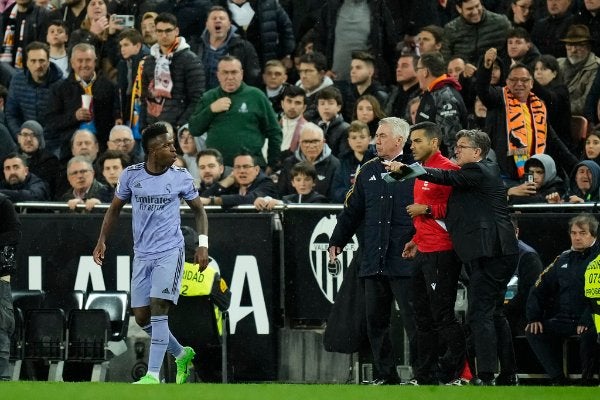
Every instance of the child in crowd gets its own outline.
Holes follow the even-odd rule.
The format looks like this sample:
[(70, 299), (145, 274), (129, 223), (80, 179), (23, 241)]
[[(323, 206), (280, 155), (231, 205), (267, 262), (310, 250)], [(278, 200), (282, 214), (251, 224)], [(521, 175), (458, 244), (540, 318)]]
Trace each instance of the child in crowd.
[(359, 169), (364, 163), (373, 158), (375, 153), (369, 147), (371, 138), (368, 126), (363, 122), (357, 120), (352, 122), (348, 129), (348, 143), (351, 150), (340, 158), (340, 168), (337, 169), (333, 179), (332, 188), (332, 199), (334, 203), (344, 203), (347, 192), (354, 183), (355, 176)]
[(526, 161), (524, 167), (527, 172), (525, 182), (517, 186), (512, 187), (508, 189), (509, 204), (542, 203), (547, 203), (546, 196), (552, 193), (557, 193), (562, 197), (566, 190), (562, 179), (557, 174), (556, 166), (554, 160), (548, 154), (536, 154)]
[(270, 197), (260, 197), (255, 200), (254, 205), (257, 210), (271, 210), (277, 205), (292, 204), (315, 203), (329, 203), (328, 199), (314, 190), (317, 179), (317, 173), (314, 167), (311, 163), (305, 161), (297, 163), (293, 166), (290, 172), (291, 178), (291, 184), (297, 193), (284, 196), (282, 200), (274, 199)]
[(371, 137), (374, 137), (380, 119), (386, 116), (382, 109), (378, 99), (371, 95), (363, 95), (357, 99), (355, 108), (353, 114), (353, 119), (358, 120), (366, 124), (367, 124)]
[(66, 45), (69, 39), (69, 34), (67, 25), (62, 20), (55, 20), (50, 22), (48, 28), (46, 36), (46, 41), (50, 47), (50, 61), (54, 63), (62, 72), (65, 79), (69, 74), (70, 68)]
[(318, 113), (320, 118), (317, 124), (323, 129), (326, 141), (332, 151), (333, 155), (337, 157), (349, 151), (346, 139), (347, 131), (349, 124), (345, 121), (340, 113), (343, 104), (341, 92), (335, 86), (329, 86), (318, 92), (316, 96)]

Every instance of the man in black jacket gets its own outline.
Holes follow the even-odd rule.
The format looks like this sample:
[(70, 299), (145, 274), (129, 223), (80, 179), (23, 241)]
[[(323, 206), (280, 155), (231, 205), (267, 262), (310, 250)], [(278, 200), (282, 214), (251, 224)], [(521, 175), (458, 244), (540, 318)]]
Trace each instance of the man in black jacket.
[(16, 272), (16, 246), (21, 238), (21, 224), (12, 203), (5, 196), (0, 194), (0, 381), (6, 380), (10, 380), (9, 371), (10, 338), (14, 329), (14, 320), (10, 280), (11, 275)]
[(4, 179), (0, 183), (0, 192), (9, 198), (12, 202), (33, 201), (46, 201), (50, 200), (50, 191), (47, 183), (29, 171), (25, 157), (16, 153), (12, 153), (7, 156), (3, 162)]
[(546, 371), (553, 385), (566, 384), (566, 379), (563, 373), (562, 340), (576, 334), (580, 339), (580, 356), (582, 371), (582, 384), (589, 384), (597, 368), (596, 330), (593, 323), (589, 305), (584, 292), (584, 276), (587, 266), (600, 254), (600, 245), (597, 240), (598, 221), (592, 214), (581, 214), (569, 220), (569, 232), (571, 240), (571, 249), (563, 252), (550, 266), (543, 271), (531, 291), (527, 301), (526, 312), (528, 323), (525, 328), (529, 344)]
[(392, 303), (397, 301), (408, 338), (412, 343), (416, 331), (412, 303), (409, 296), (411, 278), (414, 268), (412, 262), (401, 257), (405, 244), (412, 240), (415, 230), (406, 208), (413, 203), (413, 191), (414, 179), (403, 182), (388, 183), (382, 178), (385, 173), (384, 162), (397, 161), (410, 164), (412, 160), (411, 154), (403, 154), (403, 148), (409, 134), (409, 124), (400, 118), (389, 117), (381, 120), (375, 136), (378, 157), (372, 159), (363, 165), (355, 178), (355, 182), (346, 197), (344, 209), (337, 219), (337, 223), (329, 243), (329, 257), (332, 262), (360, 227), (364, 229), (364, 236), (360, 238), (360, 245), (363, 250), (358, 276), (364, 280), (367, 321), (367, 332), (373, 355), (375, 371), (373, 385), (394, 384), (400, 382), (395, 367), (390, 335), (390, 322)]
[[(506, 319), (497, 309), (496, 305), (504, 296), (506, 286), (516, 267), (518, 258), (518, 249), (517, 240), (510, 219), (505, 190), (498, 166), (485, 158), (490, 148), (490, 140), (487, 134), (478, 130), (463, 130), (458, 133), (455, 149), (456, 161), (461, 169), (456, 171), (426, 168), (427, 173), (418, 178), (433, 183), (454, 186), (448, 201), (446, 224), (456, 252), (466, 266), (469, 277), (469, 313), (468, 318), (475, 346), (478, 379), (474, 380), (476, 384), (493, 385), (497, 361), (497, 338), (495, 324), (507, 324)], [(400, 170), (400, 163), (394, 162), (389, 165), (392, 171)]]

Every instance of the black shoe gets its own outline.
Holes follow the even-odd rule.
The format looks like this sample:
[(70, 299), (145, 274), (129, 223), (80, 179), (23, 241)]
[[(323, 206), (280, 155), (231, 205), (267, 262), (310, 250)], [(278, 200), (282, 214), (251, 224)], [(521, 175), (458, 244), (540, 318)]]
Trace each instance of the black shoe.
[(515, 374), (504, 374), (500, 373), (496, 378), (495, 381), (495, 385), (498, 386), (518, 386), (519, 384), (519, 380), (517, 375)]
[(494, 379), (488, 380), (483, 380), (479, 378), (475, 378), (470, 381), (471, 386), (472, 385), (477, 386), (495, 386), (495, 382)]
[(395, 380), (384, 379), (382, 378), (377, 378), (379, 379), (375, 379), (368, 384), (377, 386), (381, 385), (395, 385), (399, 383), (399, 381)]

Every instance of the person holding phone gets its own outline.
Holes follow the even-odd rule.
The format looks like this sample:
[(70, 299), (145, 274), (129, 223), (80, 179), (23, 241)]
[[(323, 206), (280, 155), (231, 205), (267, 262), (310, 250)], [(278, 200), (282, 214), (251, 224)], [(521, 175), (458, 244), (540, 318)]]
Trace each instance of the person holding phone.
[(558, 176), (555, 162), (548, 154), (536, 154), (526, 161), (525, 168), (526, 173), (521, 184), (508, 189), (507, 195), (510, 204), (543, 203), (549, 202), (546, 197), (552, 193), (556, 193), (561, 197), (566, 193), (566, 188), (562, 179)]

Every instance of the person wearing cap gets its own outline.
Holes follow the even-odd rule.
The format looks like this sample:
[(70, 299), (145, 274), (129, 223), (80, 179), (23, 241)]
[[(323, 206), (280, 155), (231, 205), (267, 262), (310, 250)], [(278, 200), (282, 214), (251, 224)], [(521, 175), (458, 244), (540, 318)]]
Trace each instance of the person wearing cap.
[(48, 183), (50, 191), (51, 197), (55, 195), (57, 181), (61, 167), (58, 159), (54, 154), (47, 150), (42, 126), (36, 121), (32, 120), (28, 120), (22, 124), (17, 135), (18, 147), (17, 153), (26, 159), (30, 173), (37, 175), (39, 178)]
[[(38, 121), (43, 127), (45, 123), (50, 87), (54, 83), (62, 79), (62, 73), (57, 66), (49, 61), (50, 50), (48, 44), (36, 41), (31, 43), (25, 48), (26, 60), (26, 67), (15, 74), (11, 81), (5, 107), (6, 123), (11, 134), (16, 138), (24, 122), (30, 120)], [(47, 138), (48, 150), (57, 154), (60, 144), (60, 138)]]
[(595, 55), (592, 51), (591, 45), (593, 40), (588, 27), (584, 25), (571, 25), (568, 30), (566, 36), (560, 40), (565, 44), (567, 56), (558, 59), (559, 67), (563, 74), (564, 81), (568, 88), (570, 97), (571, 111), (572, 115), (583, 115), (585, 102), (599, 67), (600, 63), (600, 58)]

